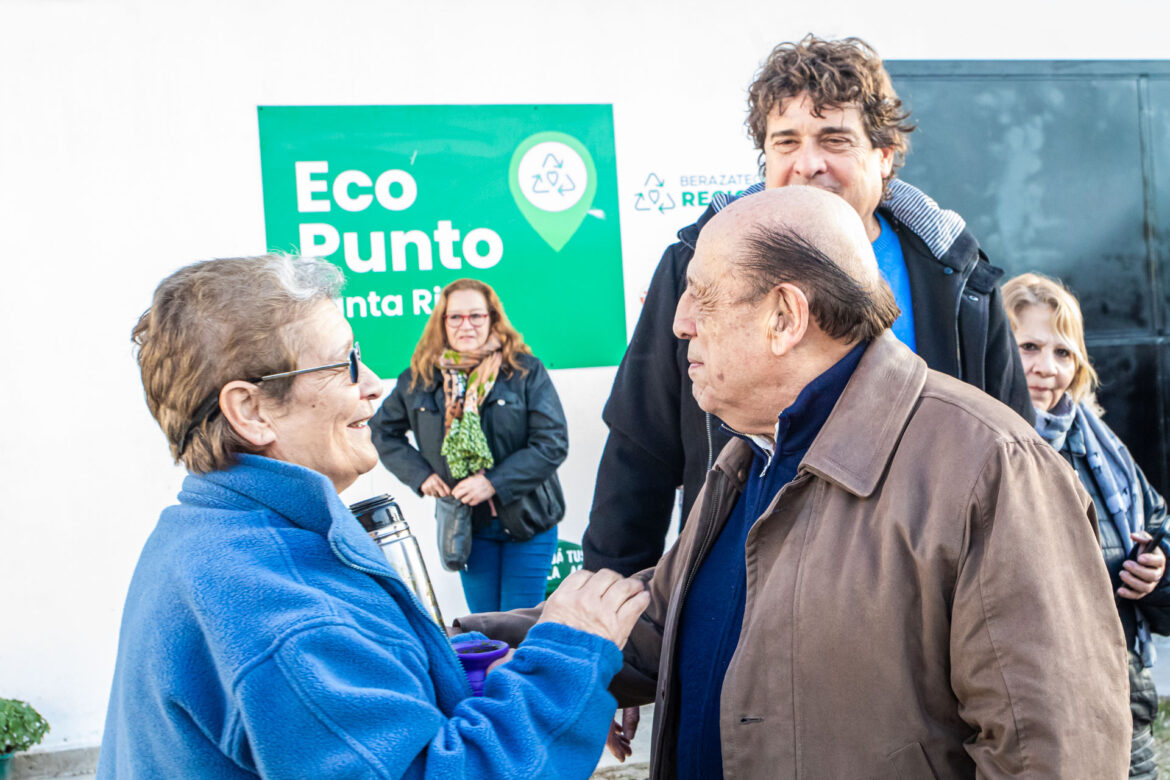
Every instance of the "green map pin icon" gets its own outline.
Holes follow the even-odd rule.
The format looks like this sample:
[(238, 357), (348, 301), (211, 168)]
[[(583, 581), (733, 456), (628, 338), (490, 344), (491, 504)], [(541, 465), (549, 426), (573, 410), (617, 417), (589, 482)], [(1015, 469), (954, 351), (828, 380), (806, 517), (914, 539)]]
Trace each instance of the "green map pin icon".
[(529, 224), (554, 251), (560, 251), (579, 228), (592, 204), (597, 184), (596, 168), (589, 152), (576, 138), (561, 132), (547, 131), (530, 136), (520, 143), (512, 155), (509, 174), (510, 189), (519, 209)]

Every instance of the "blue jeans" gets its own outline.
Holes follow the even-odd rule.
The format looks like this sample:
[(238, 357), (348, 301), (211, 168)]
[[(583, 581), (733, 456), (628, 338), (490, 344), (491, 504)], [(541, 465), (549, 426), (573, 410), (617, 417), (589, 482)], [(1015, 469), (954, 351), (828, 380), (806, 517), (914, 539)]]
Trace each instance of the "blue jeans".
[(464, 592), (470, 611), (474, 613), (501, 611), (534, 606), (543, 601), (546, 585), (557, 543), (556, 526), (523, 542), (510, 541), (500, 533), (474, 534), (471, 552), (465, 569), (460, 572)]

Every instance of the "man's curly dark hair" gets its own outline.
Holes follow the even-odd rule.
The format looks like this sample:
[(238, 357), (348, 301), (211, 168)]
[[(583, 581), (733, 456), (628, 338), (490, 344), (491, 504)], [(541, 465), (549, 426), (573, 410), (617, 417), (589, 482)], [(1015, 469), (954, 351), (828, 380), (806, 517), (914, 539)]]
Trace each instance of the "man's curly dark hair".
[(763, 155), (768, 113), (786, 100), (807, 92), (813, 104), (813, 115), (820, 116), (826, 108), (858, 106), (868, 138), (875, 148), (894, 148), (892, 170), (883, 182), (883, 188), (903, 164), (909, 147), (907, 135), (915, 129), (908, 110), (904, 110), (878, 53), (861, 38), (852, 37), (836, 40), (824, 40), (810, 33), (797, 43), (785, 42), (776, 46), (760, 69), (748, 91), (749, 112), (746, 122), (750, 136), (761, 153), (760, 164), (763, 172)]

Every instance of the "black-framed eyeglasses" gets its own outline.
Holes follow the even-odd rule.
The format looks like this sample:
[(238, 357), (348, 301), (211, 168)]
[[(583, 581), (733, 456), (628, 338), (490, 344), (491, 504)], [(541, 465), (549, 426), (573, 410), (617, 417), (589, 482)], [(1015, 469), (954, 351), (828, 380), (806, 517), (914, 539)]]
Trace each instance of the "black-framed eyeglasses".
[(490, 317), (490, 313), (480, 312), (475, 312), (468, 314), (446, 314), (446, 320), (447, 324), (452, 327), (457, 328), (461, 326), (464, 320), (469, 321), (473, 326), (477, 327), (484, 324)]
[[(293, 377), (308, 373), (343, 368), (347, 368), (352, 383), (357, 384), (360, 376), (361, 356), (359, 343), (355, 341), (345, 361), (309, 368), (271, 374), (243, 380), (255, 384), (283, 378)], [(220, 412), (219, 397), (222, 387), (209, 395), (195, 411), (179, 439), (179, 455), (184, 451), (191, 433), (204, 421), (212, 419)]]
[(359, 381), (361, 356), (359, 345), (356, 341), (348, 354), (346, 361), (314, 367), (267, 375), (252, 379), (244, 380), (256, 384), (267, 381), (320, 371), (348, 367), (351, 382), (355, 384)]

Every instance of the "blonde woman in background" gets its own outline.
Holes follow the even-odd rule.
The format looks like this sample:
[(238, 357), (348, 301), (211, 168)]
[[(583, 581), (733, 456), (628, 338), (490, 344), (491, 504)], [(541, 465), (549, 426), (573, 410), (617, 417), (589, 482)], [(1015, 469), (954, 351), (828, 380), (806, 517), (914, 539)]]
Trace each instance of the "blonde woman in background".
[(1139, 550), (1166, 521), (1166, 509), (1162, 497), (1152, 488), (1122, 442), (1103, 421), (1094, 394), (1098, 379), (1086, 352), (1082, 314), (1077, 300), (1059, 281), (1028, 272), (1003, 284), (1004, 301), (1019, 350), (1037, 419), (1036, 430), (1069, 461), (1092, 498), (1098, 517), (1103, 554), (1116, 592), (1116, 600), (1130, 655), (1129, 669), (1133, 726), (1130, 777), (1157, 778), (1157, 768), (1151, 726), (1157, 713), (1158, 699), (1150, 669), (1154, 659), (1150, 633), (1170, 634), (1170, 589), (1166, 577), (1165, 542), (1146, 553)]

